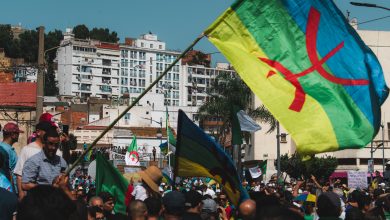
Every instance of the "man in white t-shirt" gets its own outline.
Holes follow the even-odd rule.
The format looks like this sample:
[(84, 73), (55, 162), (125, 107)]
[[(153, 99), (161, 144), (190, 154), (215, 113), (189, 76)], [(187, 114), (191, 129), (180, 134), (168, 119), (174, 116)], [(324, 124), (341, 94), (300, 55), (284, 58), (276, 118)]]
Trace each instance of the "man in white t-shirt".
[(22, 189), (22, 172), (24, 164), (30, 157), (38, 153), (42, 150), (43, 142), (42, 142), (44, 134), (53, 126), (50, 122), (41, 122), (36, 125), (36, 132), (37, 136), (34, 142), (32, 142), (29, 144), (23, 147), (19, 156), (19, 161), (18, 159), (17, 163), (13, 173), (17, 175), (17, 185), (19, 194), (18, 195), (20, 201), (25, 195), (25, 193)]

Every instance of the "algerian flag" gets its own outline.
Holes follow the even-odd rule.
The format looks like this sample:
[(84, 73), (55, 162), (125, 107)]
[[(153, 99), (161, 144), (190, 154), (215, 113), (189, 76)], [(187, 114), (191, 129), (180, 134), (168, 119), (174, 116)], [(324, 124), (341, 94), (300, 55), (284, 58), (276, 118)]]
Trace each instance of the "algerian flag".
[(235, 144), (240, 145), (242, 144), (242, 135), (241, 131), (254, 132), (255, 132), (261, 129), (261, 127), (248, 115), (242, 110), (240, 110), (238, 106), (233, 105), (231, 110), (232, 122), (232, 144), (235, 145)]
[(267, 160), (264, 160), (263, 162), (258, 165), (254, 166), (256, 167), (249, 168), (249, 173), (250, 171), (251, 176), (253, 179), (257, 178), (266, 173), (267, 165)]
[(125, 161), (126, 165), (137, 166), (141, 165), (140, 164), (139, 159), (139, 155), (137, 151), (137, 143), (136, 136), (134, 136), (132, 141), (127, 150), (125, 157)]
[(124, 200), (128, 185), (127, 181), (117, 169), (99, 153), (97, 153), (96, 160), (96, 190), (97, 194), (103, 191), (108, 192), (116, 199), (114, 210), (117, 213), (126, 214), (126, 206)]
[(249, 171), (250, 173), (252, 178), (254, 179), (260, 177), (262, 174), (262, 172), (259, 166), (257, 164), (257, 166), (250, 168), (249, 167)]

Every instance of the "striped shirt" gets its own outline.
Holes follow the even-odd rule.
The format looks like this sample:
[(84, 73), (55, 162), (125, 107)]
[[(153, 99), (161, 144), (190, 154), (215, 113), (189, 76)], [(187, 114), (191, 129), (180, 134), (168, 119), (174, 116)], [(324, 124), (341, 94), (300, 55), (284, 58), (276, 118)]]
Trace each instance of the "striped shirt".
[(43, 150), (28, 159), (25, 163), (23, 167), (22, 176), (22, 183), (35, 183), (41, 185), (51, 185), (54, 179), (62, 173), (64, 172), (67, 167), (67, 165), (64, 159), (56, 155), (51, 160), (46, 157)]

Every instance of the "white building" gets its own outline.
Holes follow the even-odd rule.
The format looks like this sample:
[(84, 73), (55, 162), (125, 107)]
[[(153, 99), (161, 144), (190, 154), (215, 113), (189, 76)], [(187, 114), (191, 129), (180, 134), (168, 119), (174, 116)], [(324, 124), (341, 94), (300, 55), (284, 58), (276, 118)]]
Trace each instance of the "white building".
[(37, 81), (37, 77), (38, 69), (36, 68), (24, 65), (20, 66), (18, 66), (14, 72), (14, 81), (17, 82), (35, 82)]
[(57, 58), (58, 65), (57, 78), (60, 96), (74, 96), (84, 98), (92, 96), (106, 98), (119, 96), (119, 86), (120, 52), (118, 44), (106, 43), (93, 40), (86, 40), (74, 39), (70, 29), (68, 29), (64, 35), (64, 39), (61, 43), (61, 47), (57, 51)]
[[(175, 51), (167, 50), (165, 42), (158, 41), (157, 35), (149, 33), (143, 35), (138, 39), (126, 38), (125, 44), (120, 44), (120, 56), (121, 60), (120, 65), (120, 94), (132, 94), (137, 96), (145, 90), (157, 77), (161, 75), (166, 68), (180, 55), (180, 51)], [(164, 102), (169, 106), (181, 106), (180, 99), (180, 89), (183, 83), (181, 72), (181, 60), (172, 67), (172, 68), (158, 83), (151, 91), (153, 93), (165, 93), (165, 98)]]

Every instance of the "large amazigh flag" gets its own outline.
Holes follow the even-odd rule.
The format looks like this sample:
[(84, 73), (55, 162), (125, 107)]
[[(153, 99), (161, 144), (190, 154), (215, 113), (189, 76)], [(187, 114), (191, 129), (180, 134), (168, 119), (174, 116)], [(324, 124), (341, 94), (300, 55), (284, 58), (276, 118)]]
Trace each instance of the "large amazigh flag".
[(116, 205), (115, 203), (114, 211), (118, 213), (126, 214), (126, 206), (124, 200), (126, 191), (128, 186), (128, 182), (116, 168), (99, 153), (97, 153), (96, 160), (96, 189), (97, 193), (103, 192), (108, 192), (116, 198)]
[(178, 128), (177, 139), (176, 153), (175, 168), (174, 172), (176, 176), (185, 177), (207, 177), (212, 178), (220, 184), (222, 185), (227, 195), (233, 204), (237, 206), (238, 203), (249, 198), (247, 191), (243, 187), (234, 163), (230, 157), (224, 151), (221, 146), (202, 130), (189, 119), (182, 110), (179, 110)]
[(205, 32), (209, 39), (225, 56), (232, 64), (243, 80), (288, 131), (296, 143), (298, 152), (306, 155), (349, 148), (361, 148), (371, 141), (378, 131), (380, 124), (380, 107), (387, 97), (388, 89), (385, 83), (381, 66), (372, 51), (365, 45), (356, 32), (348, 23), (344, 16), (331, 0), (238, 0), (219, 17)]

